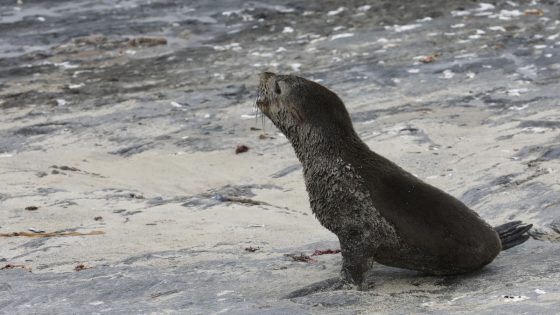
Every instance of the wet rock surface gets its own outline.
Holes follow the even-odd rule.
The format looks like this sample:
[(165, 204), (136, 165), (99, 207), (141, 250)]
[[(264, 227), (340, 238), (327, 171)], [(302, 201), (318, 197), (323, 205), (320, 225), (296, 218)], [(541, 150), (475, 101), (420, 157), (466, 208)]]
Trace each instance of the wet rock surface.
[[(309, 273), (334, 275), (339, 267), (338, 259), (323, 259), (313, 264), (294, 262), (277, 257), (273, 252), (255, 259), (252, 254), (221, 249), (207, 252), (188, 249), (171, 252), (152, 253), (160, 259), (171, 259), (180, 255), (206, 256), (204, 263), (190, 263), (184, 260), (180, 265), (163, 269), (143, 266), (134, 266), (132, 260), (116, 266), (101, 266), (70, 274), (56, 274), (50, 273), (34, 274), (20, 269), (7, 272), (1, 295), (5, 311), (25, 313), (38, 307), (56, 313), (90, 312), (113, 313), (123, 312), (135, 313), (179, 311), (191, 314), (225, 313), (232, 314), (349, 314), (378, 312), (387, 313), (426, 313), (446, 314), (453, 312), (469, 312), (489, 314), (513, 314), (524, 313), (555, 314), (560, 297), (556, 284), (560, 279), (557, 271), (560, 266), (556, 258), (560, 253), (559, 248), (531, 242), (524, 247), (505, 252), (492, 265), (477, 273), (453, 277), (430, 277), (394, 268), (374, 266), (371, 272), (375, 274), (371, 291), (346, 290), (320, 293), (290, 300), (275, 298), (290, 291), (291, 282), (286, 274), (303, 277)], [(228, 258), (212, 259), (213, 254), (228, 255)], [(136, 257), (140, 259), (157, 259), (153, 257)]]
[[(9, 264), (30, 267), (0, 269), (0, 311), (8, 313), (135, 313), (160, 312), (249, 314), (447, 313), (469, 311), (482, 314), (519, 313), (556, 314), (560, 306), (560, 263), (560, 187), (558, 183), (560, 162), (560, 6), (557, 1), (438, 1), (426, 2), (384, 1), (259, 2), (233, 1), (13, 1), (0, 4), (0, 233), (31, 231), (104, 231), (103, 235), (38, 238), (1, 237), (0, 268)], [(288, 301), (279, 297), (303, 286), (338, 275), (341, 254), (319, 256), (314, 263), (294, 262), (284, 254), (312, 254), (316, 249), (339, 248), (335, 238), (318, 224), (309, 209), (299, 164), (285, 138), (253, 110), (258, 72), (294, 73), (320, 82), (337, 92), (348, 107), (357, 130), (370, 147), (430, 183), (458, 197), (494, 225), (516, 219), (534, 224), (532, 241), (502, 253), (496, 261), (478, 273), (450, 278), (432, 277), (377, 265), (372, 268), (370, 290), (325, 292)], [(244, 145), (251, 150), (236, 156), (236, 146)], [(255, 253), (243, 250), (251, 246), (260, 248)]]

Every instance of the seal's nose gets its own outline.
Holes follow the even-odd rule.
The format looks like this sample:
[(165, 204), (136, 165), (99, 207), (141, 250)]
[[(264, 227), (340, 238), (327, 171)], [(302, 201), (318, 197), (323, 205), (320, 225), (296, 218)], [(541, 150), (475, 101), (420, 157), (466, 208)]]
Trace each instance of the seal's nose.
[(264, 72), (260, 74), (260, 80), (264, 82), (265, 81), (272, 77), (276, 76), (277, 75), (271, 72)]

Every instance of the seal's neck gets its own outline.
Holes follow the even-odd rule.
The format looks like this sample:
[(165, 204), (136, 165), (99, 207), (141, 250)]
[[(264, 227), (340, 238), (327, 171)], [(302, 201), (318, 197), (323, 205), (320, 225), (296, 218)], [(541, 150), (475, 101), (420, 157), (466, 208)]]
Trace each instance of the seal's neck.
[(297, 130), (287, 130), (284, 133), (289, 139), (293, 147), (298, 158), (305, 168), (315, 168), (324, 163), (318, 161), (326, 161), (345, 160), (350, 155), (354, 155), (370, 150), (360, 139), (353, 129), (339, 130), (334, 129), (327, 133), (320, 133), (310, 128), (297, 126)]

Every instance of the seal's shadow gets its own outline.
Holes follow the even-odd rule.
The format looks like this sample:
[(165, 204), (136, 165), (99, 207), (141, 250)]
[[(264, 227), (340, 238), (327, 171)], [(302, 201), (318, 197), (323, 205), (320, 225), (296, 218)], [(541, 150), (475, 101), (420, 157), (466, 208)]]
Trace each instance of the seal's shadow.
[(306, 296), (316, 296), (318, 292), (320, 297), (324, 293), (332, 292), (328, 295), (336, 294), (333, 296), (345, 295), (356, 289), (363, 293), (370, 292), (374, 294), (378, 291), (391, 295), (427, 293), (428, 294), (448, 294), (465, 287), (477, 287), (483, 279), (494, 272), (491, 270), (485, 269), (461, 275), (449, 276), (435, 276), (422, 274), (418, 272), (408, 270), (378, 265), (372, 267), (365, 275), (364, 282), (358, 287), (350, 285), (339, 277), (331, 278), (314, 283), (294, 291), (283, 297), (284, 299), (302, 298)]
[(477, 283), (486, 276), (495, 273), (494, 267), (488, 266), (480, 270), (464, 274), (449, 276), (440, 276), (428, 275), (420, 272), (374, 264), (366, 274), (361, 289), (363, 291), (374, 291), (383, 288), (394, 293), (407, 293), (423, 291), (426, 292), (450, 292), (459, 287), (468, 286), (473, 283)]

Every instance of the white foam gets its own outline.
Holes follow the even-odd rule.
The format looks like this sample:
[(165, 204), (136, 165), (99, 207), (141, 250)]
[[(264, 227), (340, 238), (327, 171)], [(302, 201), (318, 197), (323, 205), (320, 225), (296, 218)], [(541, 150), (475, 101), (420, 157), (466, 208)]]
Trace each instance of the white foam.
[(67, 69), (72, 69), (77, 68), (80, 66), (71, 64), (68, 62), (63, 62), (61, 63), (54, 63), (55, 66), (61, 67)]
[(430, 17), (425, 17), (421, 19), (417, 19), (416, 22), (425, 22), (430, 21), (433, 19)]
[(224, 16), (228, 16), (228, 17), (234, 14), (238, 14), (242, 11), (240, 10), (233, 10), (231, 11), (226, 11), (222, 12), (223, 17)]
[(222, 291), (216, 294), (216, 296), (220, 297), (221, 296), (233, 293), (235, 292), (232, 290), (225, 290), (223, 291)]
[(523, 13), (518, 10), (501, 10), (499, 14), (497, 15), (499, 19), (504, 20), (511, 20), (511, 18), (517, 17), (523, 15), (521, 14)]
[(274, 54), (270, 52), (260, 53), (262, 52), (252, 52), (251, 55), (256, 56), (269, 58), (274, 56)]
[(393, 27), (394, 31), (399, 32), (409, 31), (410, 30), (415, 29), (421, 26), (421, 24), (410, 24), (406, 25), (394, 25)]
[(513, 110), (515, 110), (519, 111), (527, 108), (530, 106), (527, 104), (520, 106), (511, 106), (507, 109)]
[(487, 28), (490, 30), (495, 31), (507, 32), (506, 31), (506, 29), (502, 26), (491, 26)]
[(545, 294), (546, 294), (546, 291), (539, 289), (535, 289), (534, 292), (540, 295)]
[(337, 9), (332, 11), (328, 11), (327, 14), (327, 15), (332, 16), (337, 15), (343, 12), (344, 10), (345, 12), (345, 8), (344, 7), (340, 7)]
[(287, 26), (283, 29), (282, 33), (293, 33), (294, 31), (295, 30), (291, 27)]
[(299, 63), (293, 63), (290, 65), (292, 69), (294, 72), (298, 72), (300, 68), (302, 65)]
[(455, 56), (455, 59), (461, 59), (470, 58), (474, 58), (478, 57), (478, 55), (474, 53), (468, 53), (464, 54)]
[(371, 9), (371, 5), (364, 5), (359, 7), (358, 6), (357, 10), (363, 12), (367, 11)]
[(448, 79), (450, 79), (454, 77), (455, 75), (455, 73), (448, 69), (446, 70), (444, 70), (442, 74), (441, 78)]
[(72, 84), (67, 87), (70, 89), (77, 89), (82, 87), (86, 85), (83, 83), (79, 83), (81, 84)]
[(286, 7), (281, 5), (278, 5), (274, 6), (274, 9), (279, 12), (284, 13), (290, 13), (295, 11), (295, 9)]
[(506, 91), (506, 94), (513, 96), (520, 96), (520, 95), (528, 92), (529, 90), (526, 88), (522, 88), (518, 89), (511, 89)]
[(213, 49), (219, 51), (231, 50), (234, 51), (240, 51), (242, 48), (239, 43), (235, 43), (235, 42), (230, 44), (224, 45), (219, 45), (213, 46)]
[(548, 131), (548, 129), (543, 127), (526, 127), (521, 129), (521, 131), (523, 131), (533, 133), (544, 133)]
[(471, 12), (465, 10), (461, 10), (459, 11), (451, 11), (452, 16), (466, 16), (471, 14)]
[(331, 40), (336, 40), (336, 39), (352, 37), (354, 36), (354, 33), (340, 33), (342, 34), (337, 34), (332, 36), (330, 39)]
[(474, 15), (477, 16), (489, 16), (494, 15), (494, 13), (489, 11), (484, 11), (482, 12), (478, 12)]
[(485, 11), (494, 9), (495, 7), (494, 5), (487, 3), (480, 3), (479, 6), (480, 7), (474, 10), (477, 11)]

